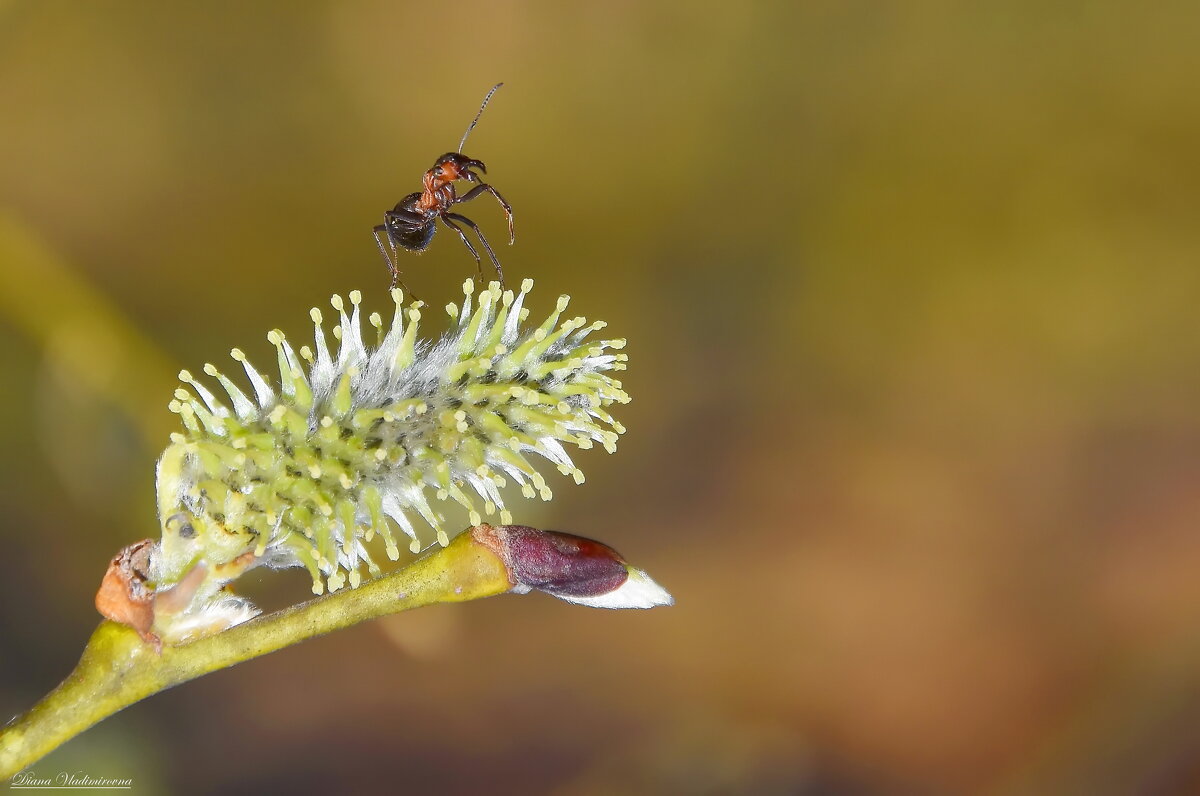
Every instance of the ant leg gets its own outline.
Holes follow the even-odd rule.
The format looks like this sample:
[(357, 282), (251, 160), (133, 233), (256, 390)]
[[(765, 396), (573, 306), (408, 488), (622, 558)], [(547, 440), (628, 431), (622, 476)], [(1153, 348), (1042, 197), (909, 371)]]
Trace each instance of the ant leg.
[[(383, 257), (391, 275), (391, 288), (395, 288), (398, 281), (398, 270), (396, 266), (395, 259), (396, 249), (385, 225), (378, 225), (373, 228), (373, 233), (375, 241)], [(386, 236), (391, 250), (391, 254), (385, 246), (380, 236), (382, 232)]]
[(513, 222), (512, 208), (493, 186), (486, 183), (482, 183), (473, 188), (456, 201), (460, 203), (468, 201), (476, 197), (485, 192), (492, 194), (497, 200), (505, 213), (510, 235), (510, 246), (515, 242), (515, 236)]
[(461, 228), (448, 219), (447, 215), (469, 222), (466, 218), (455, 214), (446, 214), (441, 216), (441, 219), (445, 225), (457, 232), (463, 242), (477, 262), (477, 268), (479, 272), (480, 281), (482, 282), (483, 276), (481, 259), (478, 253)]
[(504, 275), (500, 264), (486, 238), (476, 224), (468, 218), (459, 214), (453, 213), (446, 213), (443, 217), (443, 221), (448, 218), (463, 223), (472, 228), (480, 240), (488, 254), (497, 272), (502, 289), (504, 286)]
[[(391, 276), (390, 290), (395, 289), (398, 285), (415, 300), (419, 300), (417, 296), (406, 286), (400, 278), (400, 273), (398, 267), (397, 247), (389, 229), (384, 225), (377, 225), (373, 230), (375, 241), (388, 266)], [(385, 248), (381, 233), (385, 235), (389, 247)], [(390, 247), (390, 255), (388, 250)]]
[(403, 210), (392, 210), (384, 213), (385, 221), (397, 222), (400, 226), (412, 228), (416, 228), (422, 226), (426, 220), (425, 216), (413, 211)]

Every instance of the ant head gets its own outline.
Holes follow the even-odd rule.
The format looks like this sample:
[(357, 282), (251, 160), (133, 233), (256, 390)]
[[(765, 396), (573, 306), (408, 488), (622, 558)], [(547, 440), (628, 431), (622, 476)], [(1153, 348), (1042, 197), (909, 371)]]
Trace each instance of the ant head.
[(465, 145), (467, 138), (478, 122), (491, 97), (503, 84), (499, 83), (494, 86), (485, 97), (475, 117), (468, 127), (461, 140), (457, 151), (442, 155), (424, 177), (424, 186), (426, 191), (436, 190), (457, 180), (462, 179), (472, 183), (481, 182), (480, 177), (471, 170), (476, 169), (486, 174), (486, 169), (483, 162), (466, 157), (461, 152)]
[(477, 182), (481, 180), (471, 169), (477, 169), (481, 172), (486, 173), (486, 168), (483, 162), (455, 152), (445, 154), (438, 159), (430, 170), (429, 175), (434, 183), (443, 184), (462, 179), (472, 182)]

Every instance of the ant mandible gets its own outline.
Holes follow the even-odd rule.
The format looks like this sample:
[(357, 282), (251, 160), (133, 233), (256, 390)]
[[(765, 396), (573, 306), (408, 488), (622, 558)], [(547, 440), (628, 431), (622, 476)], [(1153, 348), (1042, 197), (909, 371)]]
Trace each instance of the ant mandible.
[[(438, 219), (457, 233), (475, 259), (482, 279), (482, 262), (479, 254), (457, 222), (470, 227), (478, 237), (491, 260), (503, 285), (503, 271), (490, 245), (477, 225), (467, 217), (450, 211), (451, 206), (469, 201), (485, 193), (493, 194), (506, 214), (511, 245), (515, 239), (513, 228), (512, 208), (493, 186), (482, 181), (471, 169), (486, 173), (486, 167), (482, 161), (469, 158), (461, 153), (468, 136), (479, 120), (490, 98), (504, 83), (498, 83), (486, 95), (477, 114), (465, 132), (457, 151), (442, 155), (423, 176), (423, 190), (407, 195), (391, 210), (384, 214), (384, 223), (374, 227), (374, 237), (392, 275), (391, 288), (401, 284), (397, 253), (399, 248), (420, 253), (428, 247), (436, 230), (435, 224)], [(458, 179), (479, 184), (460, 197), (452, 184)]]

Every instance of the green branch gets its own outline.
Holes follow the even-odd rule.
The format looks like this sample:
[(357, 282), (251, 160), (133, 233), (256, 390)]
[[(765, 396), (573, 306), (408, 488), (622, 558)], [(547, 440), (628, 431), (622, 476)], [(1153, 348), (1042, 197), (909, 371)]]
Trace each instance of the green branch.
[(359, 622), (435, 603), (460, 602), (505, 593), (515, 585), (501, 556), (470, 533), (463, 533), (449, 545), (399, 571), (353, 589), (340, 591), (245, 623), (184, 646), (165, 646), (160, 653), (128, 626), (109, 621), (102, 622), (89, 641), (75, 670), (41, 702), (0, 730), (0, 780), (7, 779), (99, 721), (148, 696), (212, 672)]

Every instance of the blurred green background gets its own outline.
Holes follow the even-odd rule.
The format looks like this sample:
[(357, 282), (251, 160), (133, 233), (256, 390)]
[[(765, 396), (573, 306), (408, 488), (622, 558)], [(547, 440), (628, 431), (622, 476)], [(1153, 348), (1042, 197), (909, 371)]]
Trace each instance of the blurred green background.
[[(587, 611), (538, 595), (427, 609), (336, 634), (161, 694), (101, 724), (34, 768), (131, 778), (143, 793), (380, 792), (447, 793), (1177, 793), (1200, 787), (1200, 223), (1200, 10), (1195, 3), (605, 2), (72, 3), (0, 1), (0, 474), (0, 717), (23, 710), (68, 672), (98, 619), (90, 602), (109, 558), (122, 545), (156, 533), (152, 468), (177, 419), (166, 410), (177, 368), (220, 362), (234, 345), (269, 366), (268, 328), (306, 335), (308, 307), (357, 287), (380, 309), (387, 277), (369, 230), (458, 139), (489, 85), (505, 80), (466, 148), (516, 209), (517, 245), (503, 246), (503, 214), (486, 199), (466, 207), (497, 245), (511, 284), (533, 276), (535, 314), (561, 293), (630, 342), (628, 430), (616, 457), (583, 451), (584, 486), (554, 476), (555, 502), (513, 504), (518, 522), (606, 539), (675, 593), (676, 607), (642, 613)], [(424, 256), (405, 258), (407, 284), (437, 307), (453, 298), (475, 264), (444, 229)], [(308, 593), (302, 572), (263, 572), (249, 586), (264, 603), (283, 604)]]

